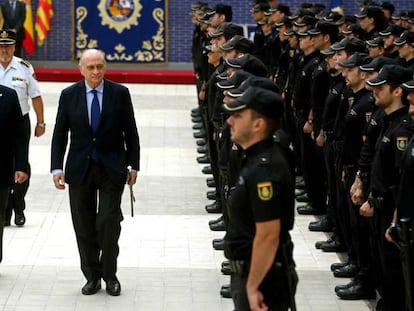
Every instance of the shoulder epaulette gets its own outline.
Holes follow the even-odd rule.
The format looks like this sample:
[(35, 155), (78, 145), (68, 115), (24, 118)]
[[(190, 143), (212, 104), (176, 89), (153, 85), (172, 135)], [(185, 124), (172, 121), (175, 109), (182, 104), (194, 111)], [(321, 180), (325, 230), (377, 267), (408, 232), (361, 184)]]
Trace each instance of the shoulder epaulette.
[(23, 59), (19, 62), (28, 68), (32, 67), (31, 63), (28, 61)]

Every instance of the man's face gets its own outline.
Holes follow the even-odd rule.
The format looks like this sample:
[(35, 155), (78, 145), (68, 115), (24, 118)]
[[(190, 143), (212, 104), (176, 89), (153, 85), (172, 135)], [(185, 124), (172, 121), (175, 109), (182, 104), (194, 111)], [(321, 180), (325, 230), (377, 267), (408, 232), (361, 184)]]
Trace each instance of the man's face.
[(222, 16), (224, 15), (217, 13), (216, 13), (211, 16), (210, 17), (209, 21), (210, 23), (213, 27), (217, 27), (221, 24), (223, 23), (223, 18)]
[(80, 67), (80, 71), (85, 80), (90, 87), (94, 88), (98, 86), (103, 80), (106, 68), (104, 61), (102, 58), (101, 54), (92, 52), (84, 52), (89, 54), (84, 55), (83, 60), (79, 67)]
[(264, 17), (264, 11), (256, 11), (252, 13), (254, 21), (257, 21), (255, 22), (262, 20)]
[(211, 50), (208, 54), (208, 63), (214, 65), (218, 64), (220, 62), (221, 54), (217, 52), (213, 52)]
[(381, 47), (370, 47), (368, 48), (369, 54), (369, 55), (371, 58), (375, 58), (383, 55), (384, 53), (384, 49)]
[(282, 19), (284, 17), (284, 13), (282, 13), (282, 12), (278, 10), (274, 12), (270, 15), (269, 20), (273, 23), (279, 23)]
[(361, 74), (358, 68), (359, 67), (353, 67), (349, 68), (344, 68), (343, 73), (343, 75), (346, 81), (346, 85), (352, 88), (353, 87), (358, 86), (361, 82), (362, 79)]
[(409, 102), (409, 114), (414, 121), (414, 91), (412, 92), (410, 92), (407, 96), (407, 98)]
[(227, 122), (230, 126), (231, 136), (231, 140), (236, 143), (243, 147), (244, 146), (248, 145), (251, 139), (252, 135), (252, 129), (254, 125), (254, 120), (252, 120), (251, 109), (245, 109), (231, 115), (227, 120)]
[(288, 40), (289, 44), (290, 47), (295, 49), (296, 47), (297, 49), (298, 43), (298, 39), (296, 35), (290, 35), (292, 36), (288, 36)]
[(336, 51), (333, 57), (334, 61), (336, 62), (335, 69), (342, 71), (344, 69), (338, 65), (339, 63), (344, 61), (348, 59), (348, 56), (345, 50), (338, 50), (340, 51)]
[(7, 64), (10, 63), (13, 57), (15, 49), (15, 45), (14, 44), (10, 45), (6, 45), (0, 44), (0, 63), (5, 65), (9, 65)]
[(359, 23), (361, 28), (366, 31), (370, 31), (372, 27), (373, 23), (373, 19), (366, 16), (366, 17), (359, 19)]
[(315, 35), (311, 37), (312, 42), (313, 40), (313, 44), (315, 48), (315, 49), (319, 50), (323, 50), (325, 46), (324, 35), (322, 34), (318, 34), (320, 35)]
[(394, 35), (390, 34), (391, 35), (385, 36), (383, 37), (384, 41), (384, 49), (389, 50), (389, 49), (393, 49), (394, 48), (394, 44), (393, 43), (395, 40), (396, 39)]
[(299, 39), (299, 45), (301, 50), (305, 52), (310, 49), (313, 45), (313, 43), (310, 36), (300, 36)]
[(329, 71), (333, 71), (336, 70), (336, 62), (334, 58), (335, 54), (331, 55), (328, 55), (326, 58), (327, 66), (329, 70)]
[(227, 59), (231, 59), (235, 58), (239, 56), (237, 50), (233, 49), (232, 50), (226, 51), (223, 52), (223, 57)]
[(373, 88), (373, 92), (375, 99), (375, 104), (380, 107), (385, 108), (383, 107), (388, 107), (393, 101), (393, 93), (390, 88), (390, 84), (383, 84)]
[(211, 44), (217, 47), (225, 43), (226, 41), (225, 37), (223, 36), (218, 36), (220, 37), (213, 38), (210, 40)]
[(398, 51), (401, 58), (408, 59), (412, 56), (414, 48), (410, 46), (410, 44), (406, 43), (400, 46)]

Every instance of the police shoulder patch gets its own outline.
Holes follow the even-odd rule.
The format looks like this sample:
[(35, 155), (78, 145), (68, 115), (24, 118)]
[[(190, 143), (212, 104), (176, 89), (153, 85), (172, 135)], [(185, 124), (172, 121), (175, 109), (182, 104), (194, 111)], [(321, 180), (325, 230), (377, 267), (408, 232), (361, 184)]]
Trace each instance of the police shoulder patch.
[(407, 148), (408, 142), (408, 137), (398, 136), (396, 142), (396, 146), (398, 150), (403, 151)]
[(258, 197), (263, 201), (267, 201), (271, 199), (273, 196), (273, 189), (272, 184), (269, 180), (269, 182), (262, 182), (257, 184)]

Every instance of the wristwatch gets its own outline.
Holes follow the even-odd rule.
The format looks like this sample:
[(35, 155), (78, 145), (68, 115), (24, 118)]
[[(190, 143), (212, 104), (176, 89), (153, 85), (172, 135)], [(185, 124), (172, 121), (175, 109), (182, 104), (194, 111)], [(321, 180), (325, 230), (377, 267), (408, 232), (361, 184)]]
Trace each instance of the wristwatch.
[(44, 127), (46, 127), (46, 123), (44, 122), (37, 122), (36, 127), (46, 128)]

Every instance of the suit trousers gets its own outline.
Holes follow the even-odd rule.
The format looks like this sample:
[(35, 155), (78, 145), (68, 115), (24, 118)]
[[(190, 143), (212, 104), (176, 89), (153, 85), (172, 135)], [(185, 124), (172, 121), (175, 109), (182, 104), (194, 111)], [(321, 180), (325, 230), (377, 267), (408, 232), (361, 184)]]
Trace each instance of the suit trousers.
[(9, 188), (5, 187), (0, 187), (0, 263), (2, 260), (2, 247), (3, 237), (3, 233), (5, 218), (5, 212), (8, 200), (9, 190)]
[(87, 280), (96, 280), (102, 278), (106, 281), (114, 279), (116, 275), (117, 267), (117, 259), (119, 252), (118, 240), (120, 235), (121, 228), (120, 223), (123, 219), (122, 212), (120, 206), (124, 186), (112, 182), (103, 165), (96, 162), (91, 161), (89, 168), (83, 181), (80, 185), (69, 184), (69, 194), (72, 219), (77, 241), (80, 257), (81, 265), (81, 269)]

